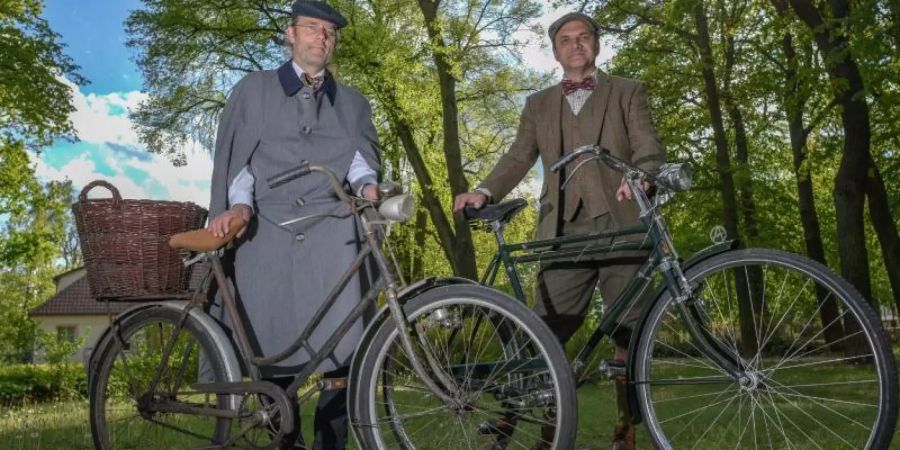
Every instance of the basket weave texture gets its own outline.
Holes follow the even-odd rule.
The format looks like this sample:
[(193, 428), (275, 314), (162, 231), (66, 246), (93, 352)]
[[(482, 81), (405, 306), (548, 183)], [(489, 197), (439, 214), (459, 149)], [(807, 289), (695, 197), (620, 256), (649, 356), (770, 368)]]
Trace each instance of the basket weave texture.
[[(98, 300), (140, 300), (184, 295), (188, 289), (190, 269), (183, 266), (180, 253), (170, 248), (168, 242), (170, 235), (202, 227), (205, 222), (207, 211), (194, 203), (135, 199), (122, 199), (117, 189), (111, 184), (102, 180), (96, 180), (85, 186), (76, 202), (72, 207), (92, 294)], [(112, 198), (88, 199), (87, 193), (97, 186), (107, 188), (112, 194)]]

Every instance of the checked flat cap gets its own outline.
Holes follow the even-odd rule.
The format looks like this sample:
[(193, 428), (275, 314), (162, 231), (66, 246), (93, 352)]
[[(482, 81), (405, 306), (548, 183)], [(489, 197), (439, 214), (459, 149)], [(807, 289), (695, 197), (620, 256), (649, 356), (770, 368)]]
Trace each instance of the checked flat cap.
[(296, 0), (292, 6), (292, 19), (299, 17), (310, 17), (325, 20), (334, 23), (337, 28), (343, 28), (348, 24), (347, 20), (335, 9), (323, 1), (307, 0)]

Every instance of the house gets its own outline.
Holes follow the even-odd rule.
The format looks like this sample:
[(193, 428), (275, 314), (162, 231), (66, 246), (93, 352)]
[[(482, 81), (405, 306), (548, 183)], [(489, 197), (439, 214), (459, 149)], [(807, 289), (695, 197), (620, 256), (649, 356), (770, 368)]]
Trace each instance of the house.
[[(86, 269), (82, 267), (58, 275), (53, 279), (57, 287), (55, 295), (31, 311), (30, 315), (38, 321), (40, 329), (57, 335), (73, 342), (78, 339), (84, 337), (84, 344), (69, 359), (73, 361), (86, 361), (104, 330), (108, 327), (110, 319), (132, 306), (132, 303), (102, 302), (96, 301), (91, 294)], [(36, 359), (40, 360), (40, 355), (36, 355)]]
[[(86, 362), (101, 335), (110, 324), (110, 320), (126, 310), (136, 305), (136, 302), (114, 302), (98, 301), (91, 295), (86, 268), (80, 267), (53, 277), (57, 287), (55, 294), (45, 302), (32, 310), (29, 314), (38, 321), (40, 329), (57, 335), (73, 342), (83, 337), (85, 343), (70, 357), (70, 361)], [(207, 271), (207, 266), (195, 267), (191, 281), (191, 286), (197, 286)], [(39, 362), (42, 356), (36, 355), (35, 359)]]

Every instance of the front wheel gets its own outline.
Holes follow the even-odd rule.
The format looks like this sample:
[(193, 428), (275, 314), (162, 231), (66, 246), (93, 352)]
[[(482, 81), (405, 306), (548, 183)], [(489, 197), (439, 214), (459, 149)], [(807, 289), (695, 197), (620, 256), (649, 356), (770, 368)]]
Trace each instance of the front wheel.
[(366, 448), (471, 449), (536, 448), (568, 449), (574, 446), (577, 412), (573, 378), (560, 343), (536, 314), (517, 301), (489, 288), (465, 285), (437, 288), (426, 292), (409, 301), (404, 308), (411, 326), (417, 331), (411, 335), (415, 354), (433, 380), (452, 398), (451, 402), (442, 401), (414, 372), (400, 342), (398, 329), (393, 320), (385, 320), (362, 352), (351, 415)]
[[(213, 339), (193, 317), (188, 316), (180, 333), (174, 333), (181, 314), (177, 309), (151, 307), (117, 321), (105, 346), (99, 349), (89, 384), (90, 419), (95, 448), (104, 450), (129, 449), (201, 448), (224, 443), (231, 423), (229, 419), (157, 411), (152, 405), (193, 405), (224, 410), (228, 409), (228, 396), (199, 393), (192, 390), (191, 386), (199, 382), (227, 382), (224, 358), (219, 353)], [(175, 341), (168, 365), (162, 367), (163, 349), (174, 337)], [(151, 392), (150, 387), (153, 379), (158, 373), (159, 379), (156, 389)]]
[(719, 254), (689, 269), (685, 275), (694, 293), (682, 303), (666, 293), (654, 304), (645, 319), (639, 334), (633, 378), (644, 421), (657, 448), (771, 448), (818, 449), (859, 448), (880, 449), (888, 447), (897, 419), (897, 375), (890, 346), (870, 306), (852, 286), (820, 264), (800, 256), (774, 250), (748, 249)]

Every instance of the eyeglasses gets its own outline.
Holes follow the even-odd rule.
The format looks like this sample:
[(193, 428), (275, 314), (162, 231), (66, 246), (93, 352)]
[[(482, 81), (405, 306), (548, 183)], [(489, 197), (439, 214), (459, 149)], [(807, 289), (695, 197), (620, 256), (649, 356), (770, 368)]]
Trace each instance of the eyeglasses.
[(338, 33), (336, 27), (323, 26), (308, 24), (296, 24), (292, 26), (299, 28), (302, 33), (308, 36), (315, 36), (320, 35), (324, 32), (327, 38), (332, 39), (336, 38)]

